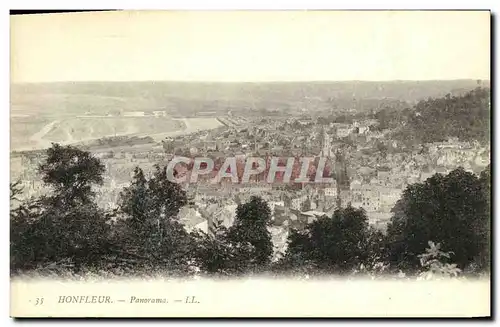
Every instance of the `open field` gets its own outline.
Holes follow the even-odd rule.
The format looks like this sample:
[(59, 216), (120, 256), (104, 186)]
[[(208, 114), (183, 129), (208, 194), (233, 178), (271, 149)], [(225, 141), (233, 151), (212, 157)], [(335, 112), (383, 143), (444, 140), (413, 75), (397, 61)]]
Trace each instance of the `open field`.
[(69, 144), (111, 136), (132, 135), (143, 134), (147, 135), (161, 133), (169, 133), (183, 130), (185, 127), (182, 121), (174, 120), (169, 118), (153, 117), (140, 117), (136, 118), (114, 117), (108, 117), (104, 118), (66, 118), (53, 120), (33, 118), (31, 123), (29, 118), (17, 119), (15, 118), (11, 119), (11, 149), (36, 148), (50, 146), (51, 141), (63, 144)]
[(169, 136), (174, 136), (212, 129), (223, 126), (216, 118), (187, 118), (177, 119), (158, 117), (123, 117), (83, 118), (79, 117), (50, 120), (46, 118), (26, 117), (19, 118), (11, 117), (11, 150), (24, 150), (42, 148), (50, 146), (51, 142), (56, 142), (62, 144), (69, 144), (94, 140), (105, 137), (116, 136), (150, 136), (157, 141)]
[(159, 133), (170, 132), (182, 129), (183, 125), (179, 122), (168, 118), (144, 117), (132, 118), (114, 117), (108, 118), (72, 118), (61, 121), (48, 132), (42, 139), (59, 142), (77, 142), (88, 139), (96, 139), (105, 136), (126, 135), (144, 133), (152, 134)]

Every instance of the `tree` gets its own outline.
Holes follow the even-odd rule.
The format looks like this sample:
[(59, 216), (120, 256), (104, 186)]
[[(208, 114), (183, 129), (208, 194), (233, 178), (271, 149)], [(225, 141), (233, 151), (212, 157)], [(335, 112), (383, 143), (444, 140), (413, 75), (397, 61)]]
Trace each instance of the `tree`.
[(195, 263), (202, 273), (210, 275), (220, 275), (224, 276), (236, 274), (240, 271), (241, 266), (238, 266), (231, 243), (228, 236), (228, 229), (218, 222), (214, 222), (214, 226), (212, 226), (212, 232), (207, 233), (197, 230), (191, 233), (191, 237), (194, 239), (193, 255)]
[(19, 201), (21, 200), (17, 197), (22, 194), (23, 190), (23, 189), (20, 185), (21, 181), (19, 180), (13, 183), (10, 183), (10, 201)]
[(37, 199), (30, 199), (11, 213), (11, 271), (16, 271), (41, 267), (66, 260), (71, 262), (73, 269), (77, 271), (87, 267), (100, 267), (103, 263), (104, 257), (109, 249), (109, 239), (110, 227), (108, 223), (108, 216), (98, 207), (94, 201), (93, 185), (102, 183), (102, 175), (104, 168), (100, 161), (89, 153), (72, 147), (64, 147), (54, 144), (47, 152), (48, 158), (39, 168), (43, 180), (47, 185), (52, 186), (52, 192)]
[(347, 208), (335, 210), (333, 217), (323, 217), (307, 225), (303, 232), (293, 231), (290, 235), (288, 241), (288, 248), (283, 260), (287, 263), (288, 269), (298, 269), (302, 266), (306, 266), (308, 272), (333, 273), (345, 274), (353, 271), (362, 263), (373, 257), (378, 257), (372, 252), (380, 249), (372, 243), (379, 235), (368, 228), (368, 220), (363, 209)]
[(166, 269), (170, 272), (187, 269), (190, 257), (191, 240), (183, 226), (178, 220), (177, 215), (181, 207), (187, 204), (187, 197), (181, 186), (168, 180), (165, 168), (161, 168), (157, 165), (152, 176), (148, 180), (140, 168), (135, 168), (132, 183), (120, 193), (119, 214), (124, 218), (117, 223), (117, 233), (115, 237), (120, 248), (120, 254), (125, 258), (131, 256), (139, 259), (137, 264), (143, 268), (153, 266), (159, 269)]
[[(451, 259), (462, 269), (479, 259), (486, 252), (488, 245), (488, 238), (487, 234), (489, 219), (487, 208), (487, 200), (484, 195), (482, 183), (476, 176), (460, 168), (446, 175), (436, 174), (424, 182), (411, 185), (405, 190), (402, 197), (395, 206), (388, 230), (390, 261), (401, 269), (414, 270), (419, 267), (419, 254), (424, 252), (429, 240), (435, 240), (448, 250), (454, 252)], [(483, 268), (485, 263), (479, 263)]]
[(445, 140), (450, 137), (457, 137), (461, 140), (472, 140), (489, 141), (490, 133), (490, 89), (479, 87), (462, 95), (452, 96), (449, 94), (441, 98), (422, 100), (414, 107), (413, 114), (409, 117), (407, 130), (412, 130), (415, 134), (419, 134), (423, 142), (433, 142)]
[(268, 229), (271, 223), (271, 212), (267, 203), (259, 197), (252, 196), (248, 203), (238, 205), (235, 220), (228, 232), (228, 238), (235, 252), (234, 256), (242, 270), (247, 269), (263, 269), (270, 263), (273, 252), (273, 244), (271, 240), (271, 235)]
[(484, 197), (486, 201), (485, 210), (485, 214), (487, 217), (487, 221), (485, 224), (479, 220), (478, 223), (474, 228), (480, 236), (478, 237), (484, 240), (485, 244), (485, 250), (481, 252), (479, 260), (480, 261), (479, 266), (489, 270), (491, 262), (491, 250), (490, 252), (491, 244), (491, 207), (492, 209), (491, 200), (491, 163), (481, 173), (479, 178), (482, 188)]
[(52, 199), (55, 205), (66, 206), (71, 206), (91, 203), (93, 199), (94, 193), (91, 188), (93, 184), (101, 185), (103, 181), (102, 176), (105, 170), (104, 166), (98, 158), (93, 157), (91, 153), (76, 148), (71, 146), (61, 146), (58, 144), (52, 144), (52, 147), (47, 150), (47, 158), (45, 162), (39, 166), (39, 171), (44, 182), (53, 188), (54, 193)]

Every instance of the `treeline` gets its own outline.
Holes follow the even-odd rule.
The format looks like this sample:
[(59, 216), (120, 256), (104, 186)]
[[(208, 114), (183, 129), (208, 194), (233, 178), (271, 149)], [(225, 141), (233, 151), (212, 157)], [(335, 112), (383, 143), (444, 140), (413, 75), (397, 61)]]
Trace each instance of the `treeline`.
[(443, 98), (431, 99), (419, 102), (415, 108), (416, 113), (409, 121), (409, 125), (416, 131), (420, 133), (424, 142), (433, 142), (443, 140), (443, 137), (455, 137), (461, 140), (469, 141), (470, 140), (489, 141), (490, 137), (490, 94), (491, 92), (489, 88), (477, 88), (461, 96), (454, 96), (448, 95)]
[(401, 110), (386, 108), (375, 113), (372, 117), (379, 121), (379, 128), (383, 129), (388, 128), (397, 130), (395, 137), (404, 140), (413, 140), (418, 143), (437, 142), (445, 141), (450, 138), (457, 138), (462, 141), (469, 141), (476, 140), (480, 142), (490, 142), (490, 129), (491, 115), (490, 102), (491, 92), (490, 88), (483, 88), (479, 87), (461, 95), (453, 95), (449, 94), (441, 98), (430, 98), (419, 102), (412, 108)]
[[(477, 274), (489, 271), (490, 255), (490, 176), (489, 167), (478, 177), (459, 168), (445, 176), (437, 174), (425, 182), (409, 186), (393, 210), (393, 217), (386, 234), (371, 228), (365, 210), (349, 207), (336, 210), (333, 216), (320, 218), (308, 224), (304, 230), (290, 230), (287, 250), (279, 256), (273, 256), (273, 245), (269, 227), (273, 224), (271, 212), (266, 202), (255, 196), (249, 202), (238, 205), (234, 224), (227, 228), (216, 221), (208, 224), (208, 233), (198, 230), (187, 232), (178, 217), (179, 210), (189, 203), (186, 194), (180, 185), (168, 181), (165, 168), (157, 166), (151, 176), (146, 176), (140, 168), (136, 168), (130, 185), (122, 190), (118, 207), (107, 212), (95, 204), (95, 189), (103, 182), (104, 166), (99, 160), (87, 152), (68, 146), (53, 145), (47, 152), (47, 160), (39, 166), (39, 171), (47, 187), (47, 194), (12, 207), (10, 217), (11, 274), (21, 274), (35, 271), (41, 274), (84, 274), (93, 273), (117, 276), (156, 274), (184, 277), (195, 274), (215, 276), (237, 276), (255, 274), (305, 276), (319, 274), (350, 275), (355, 273), (377, 275), (389, 273), (454, 275), (458, 273)], [(14, 182), (11, 186), (11, 203), (18, 201), (17, 197), (22, 191)]]

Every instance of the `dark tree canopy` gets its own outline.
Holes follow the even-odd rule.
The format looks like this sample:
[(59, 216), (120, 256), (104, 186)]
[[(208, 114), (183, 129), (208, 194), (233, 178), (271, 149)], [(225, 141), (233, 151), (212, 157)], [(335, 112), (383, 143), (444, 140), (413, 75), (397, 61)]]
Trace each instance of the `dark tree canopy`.
[(453, 96), (449, 94), (445, 97), (421, 101), (416, 105), (414, 115), (410, 116), (409, 125), (421, 138), (423, 142), (430, 142), (443, 141), (450, 137), (456, 137), (462, 140), (468, 141), (472, 140), (489, 141), (490, 137), (490, 88), (478, 88), (463, 95)]
[(299, 266), (305, 266), (315, 271), (326, 273), (346, 273), (354, 269), (373, 255), (372, 251), (378, 247), (368, 243), (377, 239), (378, 234), (369, 229), (366, 214), (363, 209), (348, 208), (336, 210), (332, 217), (323, 217), (307, 225), (306, 229), (302, 232), (294, 231), (290, 234), (288, 241), (288, 248), (285, 256), (283, 260), (289, 266), (293, 268)]
[(394, 208), (394, 214), (388, 229), (388, 235), (390, 243), (390, 260), (401, 268), (406, 269), (415, 268), (419, 265), (418, 255), (424, 252), (429, 240), (441, 244), (446, 251), (453, 251), (452, 261), (462, 269), (479, 258), (488, 246), (488, 237), (487, 233), (490, 218), (488, 210), (488, 203), (481, 181), (473, 174), (459, 168), (446, 175), (436, 174), (423, 183), (412, 184), (404, 191), (403, 195)]
[[(47, 188), (47, 194), (21, 201), (22, 190), (20, 182), (10, 183), (10, 200), (19, 206), (11, 206), (10, 220), (11, 273), (64, 267), (68, 271), (82, 273), (100, 271), (122, 274), (158, 273), (162, 275), (189, 275), (195, 268), (205, 274), (231, 276), (269, 272), (319, 274), (351, 274), (383, 266), (410, 273), (422, 273), (422, 268), (429, 269), (419, 259), (434, 260), (438, 253), (441, 269), (451, 268), (472, 273), (488, 271), (491, 259), (490, 249), (491, 227), (491, 167), (489, 166), (478, 176), (459, 168), (446, 175), (437, 174), (423, 182), (408, 186), (392, 211), (393, 215), (386, 236), (369, 226), (365, 210), (351, 207), (337, 209), (331, 217), (324, 216), (306, 224), (304, 230), (289, 230), (286, 252), (280, 260), (273, 261), (273, 244), (270, 231), (272, 215), (267, 202), (259, 197), (251, 197), (247, 203), (242, 203), (238, 195), (236, 215), (233, 225), (227, 228), (204, 211), (203, 217), (208, 219), (206, 232), (196, 230), (189, 233), (178, 217), (181, 207), (189, 205), (186, 193), (180, 185), (169, 181), (165, 168), (158, 166), (147, 176), (140, 168), (136, 168), (130, 185), (121, 190), (118, 209), (103, 209), (97, 205), (93, 189), (103, 182), (104, 165), (90, 153), (73, 147), (54, 144), (47, 152), (47, 160), (39, 166), (39, 172)], [(333, 173), (340, 185), (344, 182), (349, 184), (346, 167), (338, 154), (339, 168)], [(463, 97), (481, 97), (481, 89)], [(455, 98), (447, 97), (443, 103), (457, 103)], [(309, 203), (301, 209), (311, 209)], [(201, 206), (195, 205), (198, 210), (203, 211)]]
[(265, 265), (270, 263), (273, 252), (273, 246), (270, 233), (268, 230), (271, 220), (271, 213), (267, 203), (259, 197), (252, 197), (248, 203), (240, 204), (237, 208), (236, 217), (234, 223), (229, 230), (229, 238), (234, 247), (241, 249), (240, 257), (248, 259), (247, 260), (241, 259), (249, 265)]
[(193, 256), (196, 263), (202, 272), (209, 275), (232, 275), (241, 272), (243, 267), (238, 264), (234, 249), (231, 244), (228, 235), (228, 229), (218, 222), (215, 222), (211, 232), (207, 233), (200, 231), (195, 231), (191, 233), (194, 241)]
[(189, 260), (189, 250), (191, 241), (188, 234), (184, 228), (177, 220), (177, 215), (181, 207), (187, 203), (187, 198), (185, 192), (179, 185), (167, 180), (166, 169), (156, 166), (153, 174), (148, 180), (140, 168), (135, 168), (132, 183), (121, 192), (120, 205), (118, 216), (123, 217), (116, 225), (116, 242), (120, 248), (120, 252), (129, 255), (142, 257), (144, 264), (153, 264), (158, 267), (167, 266), (174, 270), (186, 268)]
[(105, 167), (98, 158), (93, 157), (91, 153), (69, 146), (61, 146), (58, 144), (54, 144), (47, 151), (47, 158), (45, 162), (39, 166), (39, 171), (42, 175), (43, 181), (54, 189), (54, 197), (63, 205), (69, 205), (79, 203), (87, 203), (91, 202), (93, 194), (92, 189), (92, 184), (102, 184)]
[(109, 217), (95, 204), (91, 185), (102, 183), (103, 166), (99, 159), (93, 157), (90, 153), (71, 147), (63, 147), (55, 143), (47, 152), (48, 156), (46, 162), (40, 165), (39, 170), (45, 183), (53, 187), (53, 195), (30, 200), (11, 212), (11, 269), (31, 269), (40, 265), (43, 266), (64, 261), (70, 262), (74, 269), (78, 270), (84, 266), (100, 265), (110, 246), (109, 237), (110, 227), (107, 221)]

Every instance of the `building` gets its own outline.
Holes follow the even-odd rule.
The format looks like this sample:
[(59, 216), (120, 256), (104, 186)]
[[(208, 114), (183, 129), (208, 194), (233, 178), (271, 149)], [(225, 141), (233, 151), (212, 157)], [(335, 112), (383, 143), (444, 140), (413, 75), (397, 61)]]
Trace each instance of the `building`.
[(131, 112), (124, 112), (123, 116), (124, 115), (126, 117), (143, 117), (145, 116), (145, 112), (143, 111), (133, 111)]
[(336, 186), (334, 187), (328, 187), (324, 189), (324, 193), (326, 197), (337, 197), (337, 188)]
[(302, 195), (295, 198), (290, 199), (290, 207), (295, 210), (299, 210), (301, 209), (304, 202), (308, 199), (307, 195)]
[(166, 111), (153, 111), (153, 115), (156, 117), (166, 117), (167, 115)]
[(398, 188), (390, 188), (386, 187), (388, 188), (380, 188), (379, 193), (380, 191), (380, 210), (384, 212), (390, 212), (390, 211), (401, 197), (403, 193), (402, 189)]
[(391, 172), (389, 171), (377, 171), (377, 178), (379, 182), (380, 185), (386, 185), (390, 184), (391, 178)]
[(368, 133), (370, 129), (368, 128), (370, 127), (362, 125), (358, 127), (358, 133), (360, 134), (364, 134)]
[(346, 207), (348, 204), (352, 202), (352, 195), (350, 190), (341, 190), (339, 195), (341, 204), (342, 207)]
[(356, 179), (354, 180), (350, 183), (350, 190), (356, 190), (361, 189), (362, 184), (360, 180)]
[(205, 141), (204, 144), (205, 151), (217, 151), (217, 142), (215, 141)]
[(361, 192), (361, 207), (365, 209), (368, 212), (375, 212), (380, 210), (380, 194), (377, 188), (375, 188), (367, 185), (362, 187)]
[(353, 132), (353, 128), (350, 126), (346, 126), (342, 127), (338, 127), (336, 131), (336, 134), (338, 138), (343, 138), (348, 136)]

